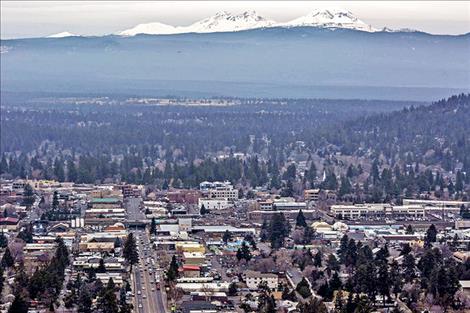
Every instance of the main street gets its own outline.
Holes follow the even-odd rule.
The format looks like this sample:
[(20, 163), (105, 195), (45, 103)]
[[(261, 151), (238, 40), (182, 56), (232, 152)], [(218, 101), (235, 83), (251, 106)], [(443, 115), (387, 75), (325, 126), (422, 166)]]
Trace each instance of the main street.
[[(160, 289), (162, 278), (162, 271), (158, 266), (156, 255), (153, 252), (148, 234), (145, 229), (137, 228), (131, 230), (134, 234), (139, 254), (139, 263), (133, 267), (133, 284), (135, 312), (142, 313), (164, 313), (167, 311), (165, 305), (164, 295)], [(128, 216), (128, 220), (145, 220), (145, 216), (141, 211), (135, 199), (126, 203), (127, 212)]]

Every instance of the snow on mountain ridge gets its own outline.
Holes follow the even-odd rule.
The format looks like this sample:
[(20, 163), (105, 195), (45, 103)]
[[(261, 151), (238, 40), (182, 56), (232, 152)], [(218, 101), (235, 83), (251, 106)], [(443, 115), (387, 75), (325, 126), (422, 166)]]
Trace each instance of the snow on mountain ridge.
[(130, 29), (125, 30), (118, 33), (118, 35), (127, 36), (133, 36), (139, 34), (159, 35), (162, 34), (175, 34), (179, 33), (178, 28), (171, 25), (166, 24), (157, 22), (152, 23), (140, 24)]
[(267, 19), (259, 15), (254, 11), (247, 11), (237, 15), (234, 15), (225, 11), (217, 13), (213, 16), (204, 19), (188, 26), (188, 32), (206, 33), (213, 32), (230, 32), (258, 28), (269, 27), (275, 24), (275, 22)]
[(47, 36), (47, 38), (58, 38), (71, 37), (78, 36), (78, 35), (65, 31), (66, 32), (62, 32), (54, 34)]
[(278, 24), (278, 26), (287, 27), (310, 27), (333, 28), (340, 28), (351, 29), (369, 32), (377, 31), (376, 29), (360, 20), (347, 10), (335, 9), (317, 9), (304, 16), (295, 19), (286, 23)]
[(132, 36), (139, 34), (149, 34), (153, 35), (162, 34), (199, 33), (226, 32), (234, 32), (244, 30), (272, 27), (310, 27), (333, 28), (344, 28), (370, 32), (374, 32), (376, 30), (356, 17), (349, 11), (335, 8), (317, 9), (305, 16), (293, 20), (286, 23), (279, 23), (261, 16), (256, 11), (246, 11), (237, 15), (226, 11), (221, 11), (212, 16), (203, 19), (188, 26), (174, 26), (161, 23), (154, 23), (140, 24), (130, 29), (118, 33), (119, 35)]
[(276, 23), (259, 15), (254, 11), (246, 11), (240, 14), (235, 15), (225, 11), (220, 11), (214, 15), (196, 22), (188, 26), (174, 26), (156, 22), (154, 23), (140, 24), (130, 29), (118, 33), (119, 35), (128, 36), (133, 36), (139, 34), (150, 34), (154, 35), (159, 34), (199, 33), (224, 32), (231, 32), (258, 28), (269, 27)]

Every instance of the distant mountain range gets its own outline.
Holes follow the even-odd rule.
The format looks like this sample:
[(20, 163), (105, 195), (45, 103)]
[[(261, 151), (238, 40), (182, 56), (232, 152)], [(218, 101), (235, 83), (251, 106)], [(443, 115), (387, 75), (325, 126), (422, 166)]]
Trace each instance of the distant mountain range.
[[(256, 11), (246, 11), (240, 14), (235, 14), (225, 11), (219, 12), (212, 16), (196, 22), (188, 26), (174, 26), (158, 22), (139, 24), (132, 28), (118, 32), (116, 35), (127, 36), (134, 36), (139, 34), (156, 35), (163, 35), (189, 33), (200, 33), (231, 32), (272, 27), (283, 27), (287, 28), (298, 27), (308, 27), (338, 29), (349, 29), (370, 32), (382, 31), (389, 32), (397, 31), (386, 27), (380, 30), (376, 29), (357, 18), (350, 11), (336, 8), (329, 8), (325, 9), (317, 9), (306, 15), (284, 23), (279, 23), (259, 15)], [(47, 36), (51, 38), (69, 37), (78, 35), (67, 32)]]
[(190, 25), (193, 32), (161, 35), (136, 34), (146, 30), (144, 26), (127, 34), (92, 37), (70, 36), (66, 34), (54, 35), (61, 38), (41, 38), (1, 40), (0, 52), (2, 57), (1, 76), (1, 90), (17, 92), (45, 92), (136, 95), (141, 96), (165, 96), (169, 95), (194, 97), (231, 96), (243, 97), (377, 99), (430, 101), (462, 92), (470, 92), (470, 34), (453, 36), (447, 35), (435, 35), (409, 30), (394, 31), (388, 30), (376, 31), (353, 17), (341, 12), (309, 15), (279, 26), (251, 12), (234, 16), (223, 13)]

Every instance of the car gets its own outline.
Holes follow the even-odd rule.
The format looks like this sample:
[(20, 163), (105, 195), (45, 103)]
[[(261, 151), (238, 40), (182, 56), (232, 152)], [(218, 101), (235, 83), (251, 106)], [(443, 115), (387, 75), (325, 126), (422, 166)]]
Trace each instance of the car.
[(141, 293), (140, 289), (139, 291), (138, 289), (137, 294), (140, 295)]
[(150, 290), (153, 292), (156, 290), (153, 288)]
[(142, 296), (144, 300), (145, 298), (146, 300), (146, 295), (145, 294)]

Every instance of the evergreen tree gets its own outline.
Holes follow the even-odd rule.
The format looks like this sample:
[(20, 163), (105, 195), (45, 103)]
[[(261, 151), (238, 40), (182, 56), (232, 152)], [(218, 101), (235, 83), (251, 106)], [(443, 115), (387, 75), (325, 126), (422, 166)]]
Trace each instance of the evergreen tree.
[(4, 231), (0, 232), (0, 248), (4, 248), (8, 246), (8, 240), (4, 233), (2, 232)]
[(403, 271), (403, 276), (405, 280), (405, 282), (411, 282), (416, 276), (416, 272), (415, 268), (416, 268), (414, 256), (410, 253), (405, 255), (402, 263)]
[(407, 226), (405, 233), (408, 234), (414, 234), (414, 231), (411, 224)]
[(12, 267), (14, 264), (14, 260), (12, 256), (9, 248), (7, 247), (2, 258), (1, 265), (2, 266), (8, 268)]
[(322, 265), (322, 257), (323, 255), (321, 251), (320, 250), (315, 254), (314, 259), (314, 266), (319, 267), (323, 266)]
[(97, 269), (96, 268), (96, 273), (106, 273), (106, 269), (103, 258), (101, 258), (99, 262), (99, 265)]
[(223, 238), (222, 238), (224, 243), (226, 244), (228, 244), (226, 243), (230, 241), (232, 237), (231, 233), (227, 230), (224, 233)]
[(124, 257), (131, 266), (131, 270), (134, 264), (138, 263), (138, 258), (139, 258), (135, 239), (133, 233), (129, 233), (124, 244), (123, 253)]
[(298, 283), (296, 287), (296, 291), (304, 298), (308, 298), (312, 295), (309, 284), (305, 278), (301, 278), (303, 279)]
[(106, 287), (102, 292), (99, 298), (98, 299), (98, 307), (101, 313), (119, 313), (119, 309), (117, 300), (115, 292), (115, 285), (112, 279), (111, 277)]
[(24, 205), (29, 208), (30, 207), (33, 205), (34, 201), (34, 194), (33, 189), (30, 184), (26, 184), (24, 188), (23, 199), (23, 205)]
[(430, 247), (432, 243), (436, 242), (437, 238), (437, 230), (434, 224), (431, 224), (426, 233), (425, 240), (424, 238), (424, 243), (425, 247)]
[(167, 280), (170, 281), (175, 281), (177, 277), (178, 279), (179, 274), (178, 269), (179, 267), (176, 258), (177, 257), (173, 255), (172, 259), (170, 263), (169, 268), (166, 273)]
[(206, 209), (204, 205), (203, 203), (200, 209), (200, 215), (204, 215), (203, 216), (209, 213), (209, 210)]
[(299, 227), (308, 227), (306, 221), (305, 217), (301, 209), (300, 209), (298, 214), (296, 218), (296, 226)]
[(156, 221), (154, 217), (153, 216), (151, 222), (150, 227), (150, 231), (149, 229), (150, 235), (156, 235), (157, 230), (156, 225)]
[(29, 305), (22, 295), (18, 294), (17, 294), (10, 307), (8, 311), (8, 313), (27, 313), (29, 308)]

